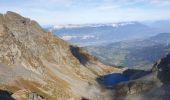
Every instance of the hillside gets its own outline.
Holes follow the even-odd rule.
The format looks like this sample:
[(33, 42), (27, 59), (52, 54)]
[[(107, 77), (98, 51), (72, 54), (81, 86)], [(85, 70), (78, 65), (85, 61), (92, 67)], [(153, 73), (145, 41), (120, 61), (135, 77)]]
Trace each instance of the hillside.
[(134, 68), (149, 69), (156, 61), (165, 56), (170, 52), (170, 34), (168, 33), (159, 33), (161, 34), (144, 39), (132, 40), (128, 41), (124, 41), (110, 44), (103, 46), (90, 46), (85, 48), (90, 52), (90, 53), (98, 58), (103, 62), (107, 64), (115, 65), (120, 66), (125, 66), (130, 68)]
[(101, 63), (95, 58), (89, 55), (84, 49), (71, 45), (58, 37), (54, 37), (51, 32), (45, 32), (40, 26), (37, 22), (21, 16), (13, 12), (8, 12), (5, 14), (0, 14), (0, 88), (1, 92), (6, 94), (11, 95), (7, 98), (13, 98), (17, 100), (26, 100), (24, 99), (38, 100), (35, 98), (50, 100), (79, 100), (85, 98), (95, 100), (103, 99), (105, 97), (110, 95), (102, 91), (96, 81), (96, 77), (109, 73), (120, 72), (121, 70), (113, 67), (107, 66)]
[[(153, 67), (152, 68), (152, 73), (148, 74), (147, 75), (135, 80), (132, 80), (127, 82), (121, 83), (115, 87), (116, 92), (115, 93), (115, 99), (113, 100), (169, 100), (170, 95), (170, 77), (169, 79), (170, 71), (170, 54), (167, 55), (167, 56), (161, 59), (155, 63)], [(134, 75), (130, 76), (133, 77), (133, 76)]]

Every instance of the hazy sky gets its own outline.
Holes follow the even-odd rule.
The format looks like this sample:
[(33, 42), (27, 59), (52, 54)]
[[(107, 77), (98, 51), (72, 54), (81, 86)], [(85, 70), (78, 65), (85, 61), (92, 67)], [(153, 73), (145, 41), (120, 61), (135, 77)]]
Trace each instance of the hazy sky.
[(7, 11), (12, 11), (17, 12), (24, 16), (28, 17), (37, 21), (42, 25), (63, 24), (73, 24), (94, 23), (100, 23), (111, 22), (128, 21), (132, 21), (155, 20), (166, 19), (170, 19), (170, 0), (0, 0), (0, 11), (1, 13), (5, 13)]

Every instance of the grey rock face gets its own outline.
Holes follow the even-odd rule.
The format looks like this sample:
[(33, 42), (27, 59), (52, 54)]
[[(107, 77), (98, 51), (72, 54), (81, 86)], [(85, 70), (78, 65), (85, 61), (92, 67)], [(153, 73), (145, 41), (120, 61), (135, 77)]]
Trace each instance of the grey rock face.
[(142, 81), (138, 80), (140, 81), (133, 81), (129, 82), (126, 84), (122, 83), (124, 84), (121, 84), (117, 85), (115, 89), (116, 89), (116, 94), (114, 95), (119, 96), (124, 96), (134, 94), (138, 94), (142, 92), (147, 92), (147, 91), (152, 89), (153, 87), (154, 89), (155, 83), (152, 81)]
[(36, 93), (30, 93), (29, 95), (29, 99), (27, 100), (47, 100), (45, 99), (41, 96), (40, 96)]
[(169, 100), (170, 96), (170, 76), (170, 55), (168, 55), (164, 58), (163, 58), (156, 63), (153, 67), (152, 69), (152, 73), (149, 74), (141, 78), (131, 81), (123, 83), (120, 84), (116, 86), (116, 90), (115, 95), (119, 98), (115, 98), (115, 100), (137, 100), (135, 99), (142, 100)]
[(168, 55), (164, 58), (163, 58), (154, 65), (153, 70), (156, 71), (157, 71), (158, 75), (157, 76), (160, 80), (162, 82), (165, 84), (168, 84), (170, 81), (170, 76), (169, 78), (170, 74), (170, 54)]

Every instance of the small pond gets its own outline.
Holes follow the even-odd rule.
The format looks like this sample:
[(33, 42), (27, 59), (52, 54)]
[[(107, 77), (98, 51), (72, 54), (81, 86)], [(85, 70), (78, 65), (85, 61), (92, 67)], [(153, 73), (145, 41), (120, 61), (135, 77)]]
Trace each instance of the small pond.
[(110, 74), (103, 76), (102, 76), (97, 79), (99, 83), (108, 88), (110, 88), (114, 86), (115, 85), (116, 85), (121, 82), (129, 81), (129, 77), (126, 75), (119, 73), (112, 73), (114, 74)]

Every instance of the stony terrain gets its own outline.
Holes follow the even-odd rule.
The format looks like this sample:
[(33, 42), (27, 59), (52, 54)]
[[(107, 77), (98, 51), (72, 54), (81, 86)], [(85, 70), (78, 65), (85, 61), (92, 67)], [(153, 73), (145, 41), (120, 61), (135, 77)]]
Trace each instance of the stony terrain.
[[(144, 76), (138, 79), (129, 81), (127, 82), (121, 83), (116, 86), (115, 87), (115, 100), (169, 100), (170, 96), (170, 77), (170, 54), (163, 58), (156, 63), (153, 67), (151, 71), (152, 71), (151, 73)], [(133, 77), (133, 74), (130, 76)]]
[(120, 72), (121, 70), (113, 67), (107, 66), (101, 63), (95, 58), (89, 55), (84, 49), (77, 47), (73, 46), (59, 38), (52, 35), (52, 33), (44, 31), (37, 22), (21, 16), (13, 12), (8, 12), (5, 14), (0, 14), (0, 89), (2, 92), (2, 94), (8, 94), (11, 99), (22, 100), (78, 100), (82, 99), (103, 100), (106, 96), (108, 100), (110, 95), (110, 94), (102, 90), (96, 81), (96, 77), (109, 73), (116, 72)]

